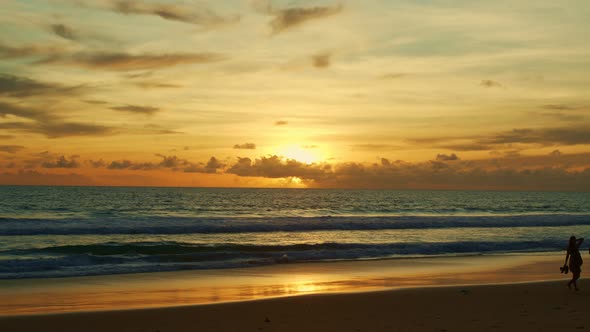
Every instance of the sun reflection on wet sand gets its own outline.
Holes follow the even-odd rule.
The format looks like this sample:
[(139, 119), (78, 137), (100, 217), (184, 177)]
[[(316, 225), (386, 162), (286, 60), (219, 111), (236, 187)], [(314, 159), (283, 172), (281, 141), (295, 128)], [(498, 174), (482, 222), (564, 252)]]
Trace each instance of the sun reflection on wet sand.
[(436, 258), (302, 264), (289, 264), (243, 269), (233, 269), (213, 271), (191, 271), (92, 277), (35, 280), (10, 280), (0, 281), (0, 293), (5, 300), (0, 305), (0, 315), (140, 308), (185, 305), (250, 300), (317, 293), (367, 291), (396, 288), (447, 285), (515, 282), (556, 279), (555, 267), (560, 264), (561, 256), (485, 256), (479, 257)]

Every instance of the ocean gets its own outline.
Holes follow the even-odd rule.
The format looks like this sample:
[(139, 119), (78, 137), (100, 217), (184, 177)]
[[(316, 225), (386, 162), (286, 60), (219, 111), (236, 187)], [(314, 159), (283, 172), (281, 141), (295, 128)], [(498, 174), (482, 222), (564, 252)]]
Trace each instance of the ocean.
[(466, 191), (406, 191), (384, 190), (178, 188), (177, 188), (0, 186), (0, 279), (46, 278), (199, 269), (215, 269), (323, 261), (472, 255), (545, 253), (550, 254), (564, 253), (569, 236), (590, 236), (590, 193)]

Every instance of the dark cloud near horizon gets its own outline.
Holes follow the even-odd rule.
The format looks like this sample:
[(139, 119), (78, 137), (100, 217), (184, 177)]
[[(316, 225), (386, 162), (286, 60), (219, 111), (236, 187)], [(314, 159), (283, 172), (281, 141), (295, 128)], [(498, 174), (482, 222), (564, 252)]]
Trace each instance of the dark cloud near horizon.
[(449, 155), (445, 154), (437, 154), (436, 159), (436, 161), (454, 161), (459, 160), (459, 157), (455, 154), (453, 153)]
[(94, 69), (118, 71), (132, 71), (139, 70), (163, 68), (186, 64), (200, 64), (216, 62), (228, 59), (223, 55), (215, 53), (193, 53), (171, 54), (138, 54), (138, 55), (123, 53), (78, 53), (67, 56), (53, 56), (45, 58), (37, 62), (37, 64), (51, 64), (80, 66), (85, 68)]
[(291, 159), (284, 160), (278, 156), (275, 155), (267, 157), (262, 157), (253, 161), (249, 158), (238, 158), (238, 162), (228, 168), (225, 173), (235, 174), (239, 176), (277, 178), (298, 177), (304, 179), (316, 178), (318, 179), (325, 175), (327, 175), (330, 169), (330, 165), (326, 164), (307, 164)]
[(226, 165), (222, 163), (215, 157), (211, 157), (207, 163), (189, 163), (189, 165), (183, 169), (183, 172), (188, 173), (196, 173), (217, 174), (218, 170), (223, 169)]
[(507, 151), (503, 152), (503, 154), (504, 158), (519, 158), (523, 156), (519, 150), (509, 150), (511, 151)]
[(154, 164), (149, 162), (141, 163), (136, 163), (129, 160), (122, 160), (118, 161), (112, 161), (107, 167), (108, 169), (123, 170), (121, 169), (142, 170), (153, 170), (159, 168)]
[(157, 112), (160, 111), (160, 108), (148, 106), (127, 105), (125, 106), (121, 106), (113, 107), (109, 108), (116, 111), (120, 111), (127, 112), (141, 114), (152, 115)]
[(174, 171), (180, 171), (188, 173), (210, 173), (208, 174), (216, 173), (218, 169), (221, 169), (226, 166), (215, 157), (211, 157), (207, 163), (196, 163), (180, 158), (176, 155), (168, 156), (160, 154), (155, 155), (163, 159), (159, 162), (136, 162), (128, 160), (121, 160), (113, 161), (110, 163), (102, 163), (95, 167), (104, 167), (106, 164), (106, 168), (113, 170), (140, 170), (145, 171), (161, 169), (168, 169)]
[(98, 159), (100, 160), (87, 160), (86, 163), (90, 164), (92, 167), (97, 168), (102, 168), (107, 166), (106, 162), (102, 159)]
[(220, 162), (217, 158), (213, 157), (212, 156), (205, 166), (205, 169), (206, 173), (216, 173), (218, 169), (221, 169), (225, 167), (226, 165)]
[[(330, 188), (416, 189), (477, 189), (520, 190), (586, 190), (590, 184), (590, 154), (565, 155), (555, 149), (552, 153), (536, 156), (519, 156), (516, 151), (510, 158), (496, 158), (477, 160), (456, 160), (452, 162), (437, 160), (411, 163), (399, 160), (391, 161), (386, 158), (381, 158), (380, 163), (368, 164), (349, 162), (332, 164), (324, 163), (308, 164), (274, 155), (255, 159), (245, 158), (238, 158), (236, 162), (228, 166), (212, 156), (208, 162), (193, 162), (174, 156), (157, 155), (162, 159), (158, 162), (138, 162), (123, 160), (106, 163), (101, 160), (90, 165), (112, 169), (136, 170), (138, 171), (163, 170), (217, 174), (227, 173), (242, 177), (256, 177), (273, 179), (282, 178), (288, 179), (296, 177), (309, 187)], [(73, 155), (70, 159), (46, 152), (38, 153), (37, 166), (42, 162), (51, 168), (74, 168), (80, 165), (71, 162), (79, 157)]]
[(585, 168), (581, 171), (571, 171), (566, 168), (577, 157), (575, 156), (556, 165), (554, 156), (524, 157), (520, 156), (509, 159), (466, 161), (457, 160), (452, 163), (441, 161), (433, 161), (414, 163), (399, 161), (392, 162), (385, 158), (381, 158), (381, 163), (369, 165), (360, 163), (318, 164), (306, 164), (293, 160), (286, 160), (277, 156), (265, 157), (254, 160), (247, 158), (241, 158), (227, 169), (226, 173), (247, 177), (286, 178), (299, 177), (307, 186), (325, 188), (444, 189), (479, 189), (484, 188), (520, 190), (524, 189), (537, 190), (587, 190), (587, 186), (590, 182), (590, 153), (579, 161)]
[(252, 143), (245, 143), (243, 144), (236, 144), (232, 147), (235, 149), (243, 149), (252, 150), (256, 149), (256, 144)]
[(73, 155), (69, 160), (64, 156), (62, 154), (56, 161), (50, 162), (47, 161), (42, 163), (41, 166), (44, 168), (77, 168), (81, 165), (79, 163)]

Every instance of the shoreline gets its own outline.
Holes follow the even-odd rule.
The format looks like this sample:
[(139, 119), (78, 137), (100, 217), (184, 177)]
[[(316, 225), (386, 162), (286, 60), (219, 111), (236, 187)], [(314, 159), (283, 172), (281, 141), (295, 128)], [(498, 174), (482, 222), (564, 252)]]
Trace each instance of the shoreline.
[(297, 263), (235, 269), (185, 271), (45, 279), (0, 280), (0, 293), (5, 300), (0, 305), (0, 317), (25, 315), (127, 310), (243, 302), (257, 300), (288, 297), (298, 295), (343, 293), (347, 294), (422, 287), (517, 283), (567, 279), (564, 275), (560, 275), (558, 268), (562, 263), (563, 255), (494, 255), (354, 261), (340, 261), (324, 263)]
[(161, 331), (307, 331), (313, 332), (342, 331), (529, 331), (577, 331), (590, 327), (590, 320), (586, 314), (590, 307), (590, 288), (583, 287), (580, 292), (568, 291), (562, 281), (540, 281), (502, 284), (434, 286), (350, 293), (314, 294), (236, 302), (156, 308), (65, 313), (0, 317), (0, 324), (4, 332), (37, 330), (66, 332), (83, 330), (89, 332), (108, 331)]

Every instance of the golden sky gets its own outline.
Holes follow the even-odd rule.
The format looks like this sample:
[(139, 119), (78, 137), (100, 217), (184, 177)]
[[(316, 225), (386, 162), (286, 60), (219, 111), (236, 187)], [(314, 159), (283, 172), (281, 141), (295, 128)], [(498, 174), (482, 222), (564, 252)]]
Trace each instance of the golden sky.
[(0, 18), (0, 184), (270, 187), (572, 190), (590, 189), (590, 43), (586, 40), (590, 26), (590, 3), (586, 0), (461, 1), (395, 0), (322, 1), (300, 0), (282, 1), (246, 0), (210, 1), (60, 0), (3, 0)]

